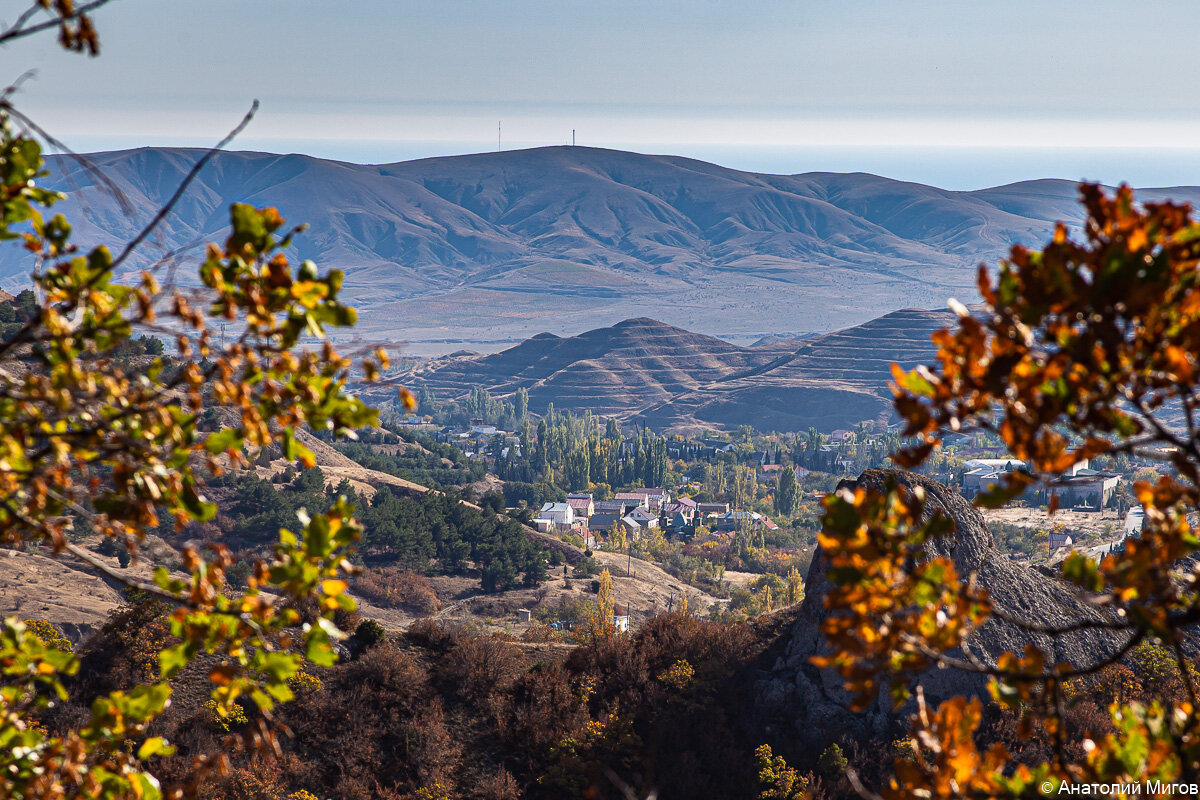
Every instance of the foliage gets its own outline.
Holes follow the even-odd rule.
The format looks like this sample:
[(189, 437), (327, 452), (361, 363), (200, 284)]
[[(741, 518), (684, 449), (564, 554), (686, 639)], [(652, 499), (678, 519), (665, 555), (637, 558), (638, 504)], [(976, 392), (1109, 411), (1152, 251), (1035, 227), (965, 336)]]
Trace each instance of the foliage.
[[(81, 663), (71, 653), (47, 646), (15, 619), (5, 620), (0, 635), (0, 743), (0, 795), (24, 797), (78, 796), (158, 798), (164, 792), (147, 765), (173, 752), (164, 738), (147, 733), (171, 702), (171, 684), (198, 655), (206, 654), (209, 700), (224, 719), (248, 698), (259, 715), (222, 749), (198, 752), (178, 791), (225, 766), (235, 747), (271, 747), (276, 738), (271, 711), (294, 695), (287, 683), (306, 658), (317, 665), (333, 663), (331, 640), (341, 634), (328, 618), (354, 604), (344, 593), (345, 557), (360, 531), (341, 501), (278, 528), (273, 553), (256, 561), (244, 589), (232, 592), (224, 576), (234, 562), (227, 547), (183, 550), (181, 579), (159, 566), (151, 583), (133, 578), (67, 538), (71, 528), (85, 526), (137, 553), (146, 535), (168, 517), (178, 525), (211, 520), (217, 509), (204, 495), (201, 476), (248, 463), (248, 456), (277, 441), (287, 458), (311, 465), (313, 456), (293, 436), (299, 425), (339, 432), (374, 423), (374, 413), (345, 389), (351, 363), (326, 343), (312, 350), (301, 343), (355, 322), (355, 311), (340, 302), (341, 272), (320, 273), (313, 262), (292, 263), (287, 251), (299, 228), (288, 231), (278, 210), (235, 203), (230, 209), (230, 234), (223, 243), (209, 243), (198, 273), (207, 293), (201, 305), (148, 271), (128, 284), (118, 279), (128, 260), (180, 196), (180, 191), (138, 236), (115, 254), (106, 247), (80, 248), (65, 217), (45, 213), (60, 197), (38, 185), (45, 172), (40, 142), (27, 133), (31, 123), (6, 101), (0, 109), (0, 239), (18, 241), (39, 266), (32, 274), (35, 295), (20, 295), (0, 338), (0, 539), (12, 543), (39, 542), (76, 556), (90, 568), (170, 604), (170, 641), (153, 653), (156, 668), (133, 686), (100, 693), (79, 720), (52, 735), (29, 723), (31, 716), (71, 697), (66, 686)], [(68, 49), (98, 53), (92, 21), (71, 3), (40, 3), (1, 36), (1, 42), (45, 28), (29, 22), (38, 11), (48, 14)], [(173, 338), (179, 358), (170, 365), (160, 356), (134, 364), (131, 354), (152, 355), (161, 348), (134, 333), (153, 330)], [(323, 615), (301, 627), (295, 610), (274, 598), (317, 601)], [(200, 417), (212, 409), (227, 409), (234, 424), (215, 431), (202, 429)], [(240, 331), (231, 343), (215, 344), (209, 323), (216, 318)], [(360, 364), (368, 379), (386, 359), (381, 351)], [(199, 156), (187, 180), (203, 168), (211, 154)]]
[(353, 589), (356, 594), (369, 600), (374, 604), (386, 607), (397, 606), (419, 614), (429, 614), (442, 609), (442, 603), (428, 578), (412, 571), (399, 571), (392, 569), (364, 568), (353, 582)]
[(782, 470), (775, 496), (775, 504), (777, 512), (786, 517), (790, 517), (795, 513), (798, 503), (799, 485), (793, 468), (789, 466)]
[(755, 753), (758, 767), (759, 800), (797, 800), (806, 796), (809, 781), (793, 768), (789, 767), (782, 756), (776, 756), (769, 745), (763, 744), (756, 749)]
[(288, 680), (288, 685), (295, 695), (299, 695), (322, 690), (323, 684), (320, 678), (304, 670), (300, 670)]
[[(675, 662), (666, 670), (659, 674), (659, 679), (663, 683), (676, 689), (683, 689), (691, 683), (695, 675), (695, 669), (684, 658)], [(680, 613), (686, 614), (686, 607)]]
[(466, 458), (461, 452), (451, 447), (440, 446), (423, 438), (413, 437), (414, 441), (421, 444), (402, 448), (396, 447), (387, 448), (356, 441), (339, 442), (335, 445), (338, 450), (364, 467), (396, 476), (431, 488), (460, 487), (484, 479), (486, 471), (482, 462)]
[(374, 620), (366, 619), (361, 622), (354, 631), (354, 638), (365, 648), (370, 648), (386, 640), (386, 631), (380, 623)]
[[(633, 788), (636, 796), (750, 798), (758, 795), (753, 750), (759, 739), (743, 728), (752, 713), (739, 677), (751, 673), (771, 641), (742, 624), (717, 624), (674, 612), (651, 619), (629, 636), (612, 636), (582, 648), (522, 646), (503, 634), (490, 634), (465, 624), (426, 620), (349, 660), (327, 667), (306, 666), (304, 671), (323, 683), (319, 691), (296, 690), (297, 698), (272, 710), (274, 720), (294, 733), (278, 739), (279, 753), (269, 756), (231, 748), (228, 773), (211, 775), (200, 796), (239, 800), (285, 797), (303, 789), (318, 797), (397, 800), (439, 782), (451, 797), (547, 798), (588, 796), (611, 800), (629, 796), (609, 777), (610, 772)], [(174, 755), (155, 757), (151, 769), (167, 785), (192, 772), (192, 756), (219, 747), (232, 734), (210, 727), (206, 708), (209, 662), (195, 664), (175, 679), (174, 701), (156, 721), (154, 731), (179, 748)], [(107, 687), (126, 678), (123, 665), (80, 656), (80, 670), (71, 680)], [(90, 693), (71, 688), (72, 699), (43, 721), (53, 731), (86, 714)], [(248, 723), (230, 726), (237, 735), (253, 730), (263, 715), (252, 702), (240, 697)], [(685, 662), (693, 670), (689, 681), (677, 687), (660, 678)], [(122, 628), (145, 621), (122, 612)]]
[(48, 621), (36, 620), (25, 620), (24, 624), (28, 633), (36, 637), (45, 647), (69, 652), (73, 650), (71, 642), (67, 639)]
[[(978, 698), (951, 697), (933, 709), (918, 692), (912, 723), (913, 757), (898, 759), (886, 798), (1008, 796), (1033, 793), (1042, 784), (1187, 780), (1200, 766), (1196, 676), (1183, 651), (1183, 630), (1200, 619), (1195, 573), (1178, 565), (1200, 547), (1187, 515), (1200, 503), (1200, 433), (1195, 426), (1200, 320), (1200, 229), (1187, 206), (1165, 203), (1136, 204), (1127, 186), (1111, 194), (1086, 183), (1080, 189), (1087, 216), (1078, 242), (1061, 225), (1040, 253), (1017, 246), (994, 274), (981, 267), (978, 284), (987, 308), (975, 315), (958, 305), (958, 328), (935, 333), (936, 362), (907, 372), (894, 366), (896, 406), (915, 442), (894, 454), (898, 464), (917, 467), (932, 456), (944, 430), (983, 430), (1000, 436), (1008, 450), (1046, 478), (1063, 474), (1081, 459), (1101, 455), (1167, 459), (1173, 473), (1133, 487), (1147, 517), (1142, 536), (1098, 563), (1076, 553), (1062, 563), (1062, 576), (1106, 613), (1070, 626), (1106, 630), (1122, 644), (1094, 663), (1066, 664), (1030, 643), (1023, 653), (1003, 653), (993, 666), (954, 656), (970, 632), (1000, 613), (971, 575), (957, 575), (949, 559), (928, 556), (925, 545), (948, 529), (946, 520), (927, 512), (922, 491), (893, 484), (883, 493), (845, 490), (827, 499), (821, 543), (829, 553), (831, 578), (838, 584), (828, 597), (831, 613), (824, 627), (834, 652), (817, 663), (837, 667), (861, 706), (886, 682), (896, 698), (908, 697), (911, 677), (930, 666), (951, 667), (988, 675), (993, 699), (1028, 732), (1044, 730), (1052, 747), (1043, 757), (1015, 766), (1006, 743), (977, 744), (984, 709)], [(1121, 688), (1103, 726), (1091, 725), (1081, 749), (1067, 749), (1064, 699), (1082, 677), (1098, 676)], [(1014, 472), (1001, 488), (977, 498), (979, 504), (996, 505), (1031, 486), (1034, 476)], [(1110, 666), (1127, 656), (1137, 675), (1161, 681), (1156, 698), (1131, 698), (1142, 690)], [(1044, 636), (1066, 631), (1005, 615), (1006, 622)], [(1144, 646), (1153, 637), (1163, 646)]]
[(478, 569), (484, 590), (488, 592), (503, 591), (518, 585), (534, 586), (546, 578), (547, 558), (545, 549), (529, 539), (516, 521), (484, 511), (462, 502), (456, 491), (429, 492), (412, 499), (385, 487), (377, 491), (370, 504), (362, 508), (361, 519), (364, 526), (363, 549), (375, 560), (397, 564), (416, 571), (424, 571), (430, 568), (431, 559), (436, 559), (436, 570), (446, 574), (463, 574), (473, 567)]
[(832, 743), (822, 753), (818, 760), (817, 769), (826, 778), (835, 779), (843, 774), (848, 766), (848, 762), (840, 746), (836, 743)]
[(519, 448), (510, 448), (503, 458), (497, 449), (495, 471), (500, 478), (521, 487), (525, 484), (548, 484), (575, 491), (585, 491), (597, 484), (620, 485), (664, 486), (668, 481), (667, 440), (645, 431), (639, 436), (625, 440), (614, 420), (610, 420), (604, 432), (600, 431), (600, 420), (588, 411), (578, 417), (571, 412), (556, 412), (551, 406), (536, 427), (536, 437), (528, 425), (522, 428)]
[(604, 568), (599, 574), (599, 579), (594, 584), (597, 590), (597, 598), (595, 604), (588, 608), (583, 628), (577, 634), (581, 641), (590, 642), (611, 637), (615, 632), (614, 618), (615, 610), (612, 577), (608, 569)]
[(228, 731), (233, 727), (241, 727), (248, 723), (244, 707), (236, 702), (227, 707), (218, 703), (216, 699), (208, 699), (204, 705), (204, 709), (208, 715), (208, 724), (216, 730)]

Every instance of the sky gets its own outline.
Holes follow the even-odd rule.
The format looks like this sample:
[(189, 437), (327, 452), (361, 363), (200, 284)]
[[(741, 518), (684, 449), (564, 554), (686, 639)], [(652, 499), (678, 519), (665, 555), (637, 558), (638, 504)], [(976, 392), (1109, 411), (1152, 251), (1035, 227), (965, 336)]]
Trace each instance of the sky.
[[(8, 84), (33, 69), (16, 98), (17, 105), (75, 151), (158, 145), (211, 146), (259, 99), (262, 109), (233, 148), (302, 153), (363, 163), (570, 143), (637, 151), (682, 155), (760, 172), (862, 171), (965, 190), (1039, 177), (1125, 181), (1141, 186), (1200, 184), (1200, 94), (1192, 90), (1200, 59), (1192, 34), (1200, 25), (1200, 5), (1189, 0), (988, 2), (972, 0), (590, 0), (444, 0), (420, 2), (401, 0), (115, 0), (95, 14), (103, 51), (97, 60), (62, 52), (47, 35), (0, 50), (0, 80)], [(7, 24), (23, 3), (6, 2), (0, 20)]]

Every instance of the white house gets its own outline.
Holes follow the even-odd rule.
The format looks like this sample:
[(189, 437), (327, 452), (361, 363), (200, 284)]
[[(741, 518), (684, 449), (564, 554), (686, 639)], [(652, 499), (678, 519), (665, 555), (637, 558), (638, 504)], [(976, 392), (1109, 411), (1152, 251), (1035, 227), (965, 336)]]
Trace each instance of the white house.
[(544, 504), (538, 515), (538, 519), (546, 520), (552, 524), (561, 526), (570, 527), (575, 521), (575, 515), (572, 506), (568, 503), (548, 503)]
[(1074, 507), (1083, 506), (1100, 509), (1107, 505), (1120, 482), (1120, 476), (1112, 473), (1104, 473), (1084, 467), (1073, 469), (1071, 475), (1061, 477), (1051, 482), (1049, 486), (1050, 493), (1059, 497), (1060, 504), (1065, 507)]
[(659, 517), (657, 513), (645, 508), (639, 507), (632, 510), (627, 516), (637, 522), (641, 528), (651, 529), (659, 527)]
[(594, 496), (589, 493), (570, 493), (567, 498), (567, 503), (571, 506), (574, 511), (576, 518), (582, 517), (587, 518), (591, 517), (595, 512)]
[(964, 462), (964, 473), (962, 477), (962, 493), (965, 498), (972, 498), (993, 485), (1000, 484), (1004, 475), (1027, 468), (1025, 462), (1014, 458), (1000, 459), (971, 459)]
[(1048, 535), (1048, 547), (1051, 554), (1058, 549), (1071, 546), (1073, 542), (1072, 538), (1064, 531), (1051, 530)]

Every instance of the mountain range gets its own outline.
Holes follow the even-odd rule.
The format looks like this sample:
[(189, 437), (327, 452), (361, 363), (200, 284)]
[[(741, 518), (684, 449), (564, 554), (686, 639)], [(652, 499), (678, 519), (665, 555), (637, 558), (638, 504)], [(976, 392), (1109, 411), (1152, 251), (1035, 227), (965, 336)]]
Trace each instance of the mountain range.
[[(277, 206), (290, 221), (309, 223), (296, 245), (297, 255), (346, 271), (346, 293), (360, 308), (360, 325), (370, 337), (409, 341), (411, 353), (444, 353), (464, 347), (491, 352), (545, 330), (559, 334), (646, 316), (694, 331), (745, 343), (779, 332), (795, 335), (840, 329), (904, 307), (940, 308), (949, 295), (973, 301), (976, 267), (1002, 257), (1012, 244), (1044, 242), (1057, 219), (1077, 226), (1081, 217), (1071, 181), (1040, 180), (975, 191), (951, 191), (859, 173), (754, 174), (686, 158), (577, 147), (550, 147), (363, 166), (296, 155), (238, 152), (217, 153), (129, 268), (137, 271), (172, 253), (190, 275), (206, 241), (224, 239), (231, 201)], [(164, 204), (202, 152), (194, 149), (146, 148), (87, 155), (88, 166), (62, 156), (51, 157), (48, 185), (69, 194), (60, 206), (73, 221), (80, 244), (125, 242)], [(0, 285), (12, 289), (23, 283), (32, 266), (17, 242), (0, 246)], [(1200, 187), (1142, 191), (1140, 197), (1200, 201)]]
[[(457, 353), (426, 361), (388, 381), (414, 388), (427, 387), (440, 399), (460, 399), (478, 385), (503, 398), (523, 387), (529, 393), (529, 409), (542, 414), (551, 402), (559, 410), (585, 411), (640, 422), (659, 430), (729, 428), (749, 422), (762, 431), (850, 428), (866, 419), (886, 420), (891, 415), (890, 366), (894, 361), (907, 368), (930, 361), (936, 351), (929, 337), (934, 330), (955, 324), (951, 311), (899, 310), (856, 327), (799, 341), (780, 340), (748, 348), (644, 318), (636, 318), (566, 338), (544, 332), (497, 354)], [(382, 397), (394, 395), (394, 386), (375, 389)]]

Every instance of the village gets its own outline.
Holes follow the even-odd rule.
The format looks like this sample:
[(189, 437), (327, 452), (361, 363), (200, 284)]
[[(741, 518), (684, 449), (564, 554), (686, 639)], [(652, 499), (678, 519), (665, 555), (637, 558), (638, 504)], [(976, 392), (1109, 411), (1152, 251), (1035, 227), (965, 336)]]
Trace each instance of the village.
[[(702, 541), (732, 540), (744, 535), (768, 548), (796, 549), (814, 546), (822, 496), (843, 480), (870, 468), (891, 466), (888, 455), (901, 445), (900, 425), (878, 426), (866, 421), (855, 429), (762, 434), (745, 427), (729, 432), (708, 431), (702, 436), (640, 434), (629, 438), (610, 420), (601, 440), (610, 436), (612, 448), (594, 447), (601, 428), (599, 417), (576, 431), (580, 417), (551, 409), (551, 427), (542, 421), (535, 436), (529, 421), (509, 419), (520, 432), (508, 432), (484, 416), (431, 429), (431, 417), (408, 416), (406, 422), (461, 450), (504, 480), (506, 499), (518, 495), (515, 484), (540, 486), (544, 493), (529, 492), (518, 502), (507, 502), (513, 512), (525, 505), (529, 522), (543, 532), (578, 541), (585, 548), (599, 548), (617, 533), (623, 542), (636, 542), (654, 533), (686, 545), (700, 532)], [(1078, 548), (1098, 556), (1141, 530), (1142, 511), (1131, 491), (1134, 480), (1154, 479), (1161, 461), (1123, 457), (1080, 462), (1061, 476), (1040, 479), (1005, 508), (985, 514), (1002, 540), (1013, 540), (1012, 557), (1044, 559)], [(1007, 473), (1028, 470), (1025, 462), (1008, 456), (997, 437), (982, 431), (949, 433), (922, 471), (971, 499), (1001, 482)], [(617, 464), (632, 460), (646, 436), (661, 443), (665, 456), (656, 476), (644, 476), (639, 468), (624, 482), (612, 465), (596, 480), (597, 453)], [(540, 436), (554, 441), (557, 425), (575, 433), (576, 442), (568, 435), (546, 456)], [(580, 478), (576, 451), (588, 449), (588, 436), (593, 441), (589, 475)], [(521, 464), (538, 464), (535, 477), (521, 472)], [(1059, 511), (1056, 520), (1048, 511), (1051, 502)]]
[(690, 539), (701, 525), (713, 532), (731, 534), (740, 530), (778, 530), (779, 526), (768, 517), (753, 511), (733, 510), (727, 502), (698, 502), (685, 495), (672, 500), (670, 493), (658, 486), (617, 493), (613, 499), (596, 501), (592, 493), (569, 493), (565, 502), (546, 502), (532, 521), (539, 531), (560, 534), (571, 534), (581, 537), (588, 548), (597, 543), (593, 533), (605, 536), (620, 531), (627, 539), (638, 540), (646, 532), (658, 529), (669, 535)]

